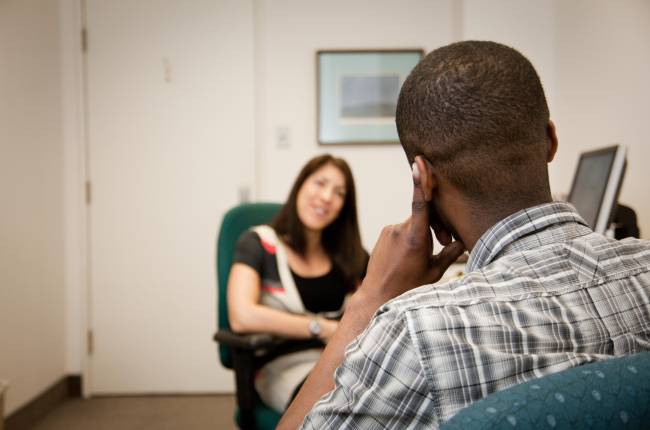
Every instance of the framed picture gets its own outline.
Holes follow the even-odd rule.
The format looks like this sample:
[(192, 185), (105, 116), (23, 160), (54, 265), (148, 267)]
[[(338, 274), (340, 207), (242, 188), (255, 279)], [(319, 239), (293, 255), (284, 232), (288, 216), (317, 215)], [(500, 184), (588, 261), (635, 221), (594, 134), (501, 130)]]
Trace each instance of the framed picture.
[(395, 112), (400, 88), (405, 79), (424, 54), (423, 49), (400, 49), (398, 50), (322, 50), (317, 52), (317, 118), (318, 128), (317, 135), (319, 144), (324, 145), (347, 144), (372, 144), (399, 143), (395, 122)]

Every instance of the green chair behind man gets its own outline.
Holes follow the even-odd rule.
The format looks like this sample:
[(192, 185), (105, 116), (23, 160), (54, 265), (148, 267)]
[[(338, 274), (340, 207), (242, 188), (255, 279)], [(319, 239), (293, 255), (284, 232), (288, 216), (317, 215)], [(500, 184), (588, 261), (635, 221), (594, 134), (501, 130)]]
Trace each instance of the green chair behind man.
[(462, 410), (443, 425), (441, 430), (545, 429), (596, 429), (603, 430), (628, 429), (650, 429), (650, 352), (642, 352), (630, 356), (614, 358), (583, 365), (526, 382), (492, 394)]

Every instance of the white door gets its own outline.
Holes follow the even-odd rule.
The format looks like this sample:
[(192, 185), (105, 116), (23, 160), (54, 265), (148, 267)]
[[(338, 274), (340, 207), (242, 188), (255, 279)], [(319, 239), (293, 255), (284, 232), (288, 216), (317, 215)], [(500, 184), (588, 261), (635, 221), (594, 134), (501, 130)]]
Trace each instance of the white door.
[(92, 185), (92, 202), (90, 206), (90, 321), (94, 343), (89, 365), (91, 393), (167, 393), (232, 391), (233, 375), (219, 366), (212, 335), (216, 328), (215, 241), (219, 221), (225, 211), (239, 201), (240, 188), (253, 185), (253, 53), (252, 0), (85, 0), (85, 12), (88, 41), (86, 82), (89, 174)]

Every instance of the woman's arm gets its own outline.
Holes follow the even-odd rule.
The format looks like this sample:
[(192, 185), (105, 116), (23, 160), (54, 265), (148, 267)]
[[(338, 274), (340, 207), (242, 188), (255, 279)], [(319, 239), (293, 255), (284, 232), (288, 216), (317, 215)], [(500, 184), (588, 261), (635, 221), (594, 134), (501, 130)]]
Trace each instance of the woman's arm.
[[(300, 339), (312, 338), (309, 329), (309, 325), (312, 318), (302, 315), (296, 315), (269, 307), (259, 303), (261, 292), (261, 281), (258, 272), (248, 265), (236, 262), (232, 267), (229, 278), (227, 290), (229, 320), (232, 331), (239, 333), (267, 333), (278, 336)], [(338, 322), (319, 318), (318, 322), (321, 327), (320, 339), (326, 342), (336, 330)]]

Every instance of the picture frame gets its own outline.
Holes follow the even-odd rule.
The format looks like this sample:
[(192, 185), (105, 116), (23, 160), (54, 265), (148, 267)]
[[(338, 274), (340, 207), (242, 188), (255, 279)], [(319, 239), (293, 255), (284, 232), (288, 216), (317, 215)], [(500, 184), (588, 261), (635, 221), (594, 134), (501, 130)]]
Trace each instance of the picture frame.
[(407, 76), (424, 55), (424, 49), (415, 48), (411, 49), (319, 50), (316, 54), (317, 84), (317, 140), (319, 145), (392, 144), (399, 143), (395, 122), (395, 110), (400, 89)]

